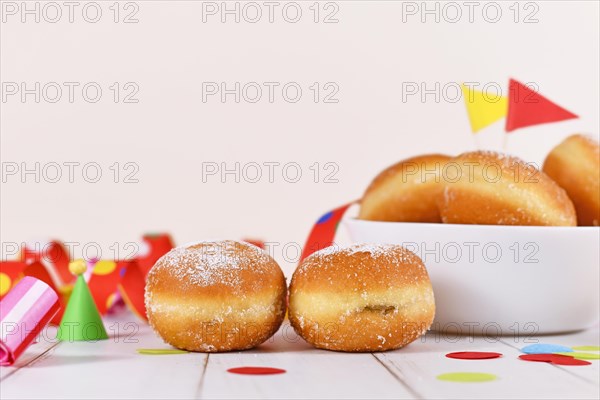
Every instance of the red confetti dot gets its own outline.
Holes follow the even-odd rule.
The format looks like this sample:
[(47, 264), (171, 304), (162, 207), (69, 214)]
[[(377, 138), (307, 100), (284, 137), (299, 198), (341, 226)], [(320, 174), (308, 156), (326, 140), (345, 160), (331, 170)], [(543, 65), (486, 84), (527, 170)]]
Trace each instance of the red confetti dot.
[(472, 352), (467, 351), (463, 352), (455, 352), (446, 354), (446, 357), (456, 359), (471, 360), (492, 359), (501, 357), (502, 355), (501, 353), (491, 352)]
[(254, 375), (266, 375), (286, 373), (286, 370), (282, 369), (267, 367), (252, 367), (240, 367), (232, 368), (227, 370), (228, 372), (237, 374)]
[(591, 365), (591, 362), (590, 362), (583, 360), (576, 359), (571, 357), (568, 357), (564, 359), (560, 358), (559, 360), (558, 358), (553, 360), (551, 364), (561, 365), (580, 366), (587, 365)]
[(520, 355), (519, 358), (526, 361), (540, 362), (544, 362), (551, 363), (557, 365), (570, 365), (574, 366), (585, 365), (591, 365), (591, 363), (583, 360), (579, 360), (574, 358), (570, 356), (555, 354), (527, 354), (523, 355)]

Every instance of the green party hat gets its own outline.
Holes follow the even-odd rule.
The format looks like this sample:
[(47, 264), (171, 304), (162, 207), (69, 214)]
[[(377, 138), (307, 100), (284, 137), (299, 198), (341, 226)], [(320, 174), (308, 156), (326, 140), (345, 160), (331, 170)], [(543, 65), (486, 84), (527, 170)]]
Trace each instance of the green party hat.
[(84, 260), (77, 260), (70, 263), (69, 268), (72, 273), (77, 275), (77, 279), (60, 324), (57, 336), (57, 339), (61, 341), (95, 341), (109, 339), (101, 318), (88, 286), (82, 274), (84, 273), (87, 267)]

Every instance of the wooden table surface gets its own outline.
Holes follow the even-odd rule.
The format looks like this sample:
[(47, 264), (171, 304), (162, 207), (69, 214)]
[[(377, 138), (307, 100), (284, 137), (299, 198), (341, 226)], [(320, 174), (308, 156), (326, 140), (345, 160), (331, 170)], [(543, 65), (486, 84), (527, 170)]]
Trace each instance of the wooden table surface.
[[(593, 360), (590, 366), (560, 366), (537, 362), (529, 362), (518, 359), (521, 347), (536, 342), (574, 346), (599, 344), (599, 329), (556, 336), (486, 338), (448, 335), (432, 332), (403, 349), (385, 353), (348, 354), (316, 350), (300, 339), (286, 322), (274, 337), (256, 349), (242, 352), (212, 354), (192, 353), (169, 355), (142, 355), (136, 351), (141, 348), (168, 348), (147, 325), (125, 312), (119, 317), (104, 320), (111, 339), (94, 343), (84, 342), (55, 342), (53, 328), (48, 329), (37, 343), (31, 346), (14, 366), (0, 368), (0, 394), (2, 399), (21, 398), (51, 398), (62, 399), (79, 398), (378, 398), (595, 398), (600, 398), (600, 381), (599, 360)], [(449, 372), (484, 372), (498, 376), (495, 381), (476, 383), (457, 383), (438, 380), (436, 376)], [(504, 354), (500, 359), (468, 361), (447, 358), (444, 354), (455, 351), (494, 351)], [(287, 373), (275, 375), (241, 375), (229, 373), (227, 369), (241, 366), (267, 366), (285, 369)]]

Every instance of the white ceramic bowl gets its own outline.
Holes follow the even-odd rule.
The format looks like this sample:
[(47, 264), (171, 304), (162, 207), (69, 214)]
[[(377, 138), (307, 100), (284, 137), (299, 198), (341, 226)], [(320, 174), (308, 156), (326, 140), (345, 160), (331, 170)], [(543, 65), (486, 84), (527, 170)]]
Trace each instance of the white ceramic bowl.
[(436, 299), (436, 317), (432, 330), (491, 336), (504, 335), (518, 335), (523, 336), (581, 330), (595, 325), (600, 317), (600, 227), (536, 227), (377, 222), (346, 218), (344, 222), (354, 242), (401, 244), (423, 258), (431, 279)]

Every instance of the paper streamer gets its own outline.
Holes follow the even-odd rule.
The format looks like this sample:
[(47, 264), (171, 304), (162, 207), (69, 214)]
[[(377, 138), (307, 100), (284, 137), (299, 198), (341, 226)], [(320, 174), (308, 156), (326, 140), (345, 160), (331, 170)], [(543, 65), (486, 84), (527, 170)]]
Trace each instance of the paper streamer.
[(358, 202), (357, 200), (344, 205), (328, 212), (319, 218), (311, 230), (304, 247), (300, 261), (301, 262), (312, 253), (332, 245), (334, 242), (335, 233), (342, 218), (349, 207)]
[(18, 284), (0, 301), (0, 365), (12, 365), (34, 340), (37, 335), (45, 328), (60, 308), (59, 296), (50, 286), (38, 279), (27, 276), (20, 280)]
[[(94, 260), (90, 261), (91, 272), (86, 273), (86, 279), (96, 305), (101, 315), (105, 315), (120, 294), (129, 308), (142, 319), (146, 320), (144, 297), (145, 278), (149, 270), (159, 258), (174, 247), (170, 236), (165, 234), (144, 235), (139, 254), (131, 260)], [(35, 248), (27, 247), (20, 252), (22, 259), (14, 261), (0, 262), (0, 299), (24, 276), (32, 276), (46, 283), (55, 291), (60, 294), (61, 310), (51, 322), (57, 324), (61, 319), (75, 279), (68, 269), (69, 259), (64, 246), (57, 241), (53, 241)]]
[(67, 250), (63, 244), (56, 240), (52, 240), (45, 243), (35, 242), (37, 243), (27, 243), (22, 250), (21, 256), (21, 260), (27, 264), (35, 262), (43, 264), (47, 263), (52, 267), (47, 270), (55, 274), (55, 278), (58, 286), (62, 286), (74, 282), (74, 277), (69, 271), (68, 266), (70, 259)]

